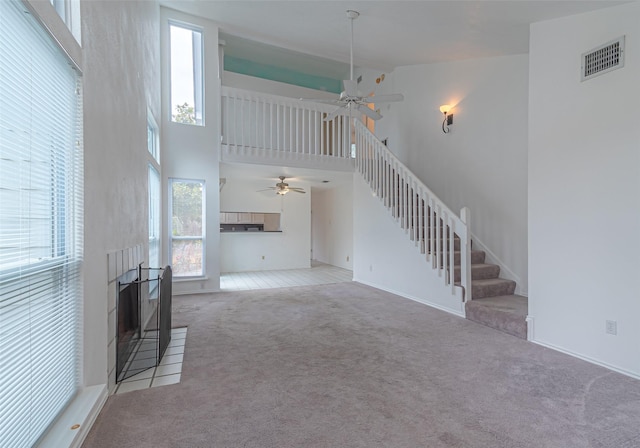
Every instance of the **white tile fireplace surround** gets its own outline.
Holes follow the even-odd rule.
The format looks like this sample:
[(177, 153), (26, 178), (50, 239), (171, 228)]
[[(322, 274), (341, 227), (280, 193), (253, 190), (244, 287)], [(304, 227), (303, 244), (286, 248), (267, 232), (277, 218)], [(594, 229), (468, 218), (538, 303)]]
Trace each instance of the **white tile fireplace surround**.
[[(129, 270), (137, 268), (139, 264), (145, 261), (143, 253), (143, 245), (139, 244), (135, 246), (119, 250), (111, 251), (107, 254), (108, 270), (108, 304), (107, 311), (108, 333), (108, 362), (107, 366), (108, 374), (108, 382), (109, 392), (114, 393), (116, 386), (116, 347), (117, 343), (116, 338), (117, 316), (116, 302), (118, 294), (117, 287), (117, 279)], [(146, 300), (141, 300), (142, 304), (142, 314), (141, 318), (142, 322), (146, 322), (153, 312), (156, 304)]]

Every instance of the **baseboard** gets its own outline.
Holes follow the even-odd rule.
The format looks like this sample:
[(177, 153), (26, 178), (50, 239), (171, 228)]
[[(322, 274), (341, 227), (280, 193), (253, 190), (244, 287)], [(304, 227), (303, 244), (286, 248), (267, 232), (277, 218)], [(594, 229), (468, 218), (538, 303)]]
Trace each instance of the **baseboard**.
[(534, 340), (534, 319), (533, 317), (528, 315), (526, 318), (527, 330), (527, 340), (531, 342)]
[(568, 355), (588, 362), (608, 369), (613, 371), (635, 379), (640, 379), (640, 374), (612, 365), (607, 363), (563, 348), (552, 344), (539, 341), (535, 340), (531, 340), (532, 343), (557, 351)]
[(204, 294), (208, 294), (220, 292), (219, 288), (218, 290), (209, 289), (207, 290), (203, 290), (185, 291), (175, 292), (175, 290), (172, 294), (172, 296), (177, 297), (175, 296), (195, 295)]
[[(76, 396), (55, 423), (40, 441), (37, 445), (40, 448), (64, 447), (75, 448), (81, 447), (90, 430), (106, 401), (108, 397), (108, 392), (106, 383), (101, 385), (86, 387), (79, 391)], [(75, 425), (79, 425), (78, 429), (71, 429)]]
[[(457, 311), (429, 301), (412, 296), (411, 295), (378, 285), (374, 283), (361, 280), (354, 277), (353, 281), (402, 297), (431, 307), (454, 315), (460, 317), (465, 318), (464, 309)], [(460, 302), (461, 304), (464, 302)]]

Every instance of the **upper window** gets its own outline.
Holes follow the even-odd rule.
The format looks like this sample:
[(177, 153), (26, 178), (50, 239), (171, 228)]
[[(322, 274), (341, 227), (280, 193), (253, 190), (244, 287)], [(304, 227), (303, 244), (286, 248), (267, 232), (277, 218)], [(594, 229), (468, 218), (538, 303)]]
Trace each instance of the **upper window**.
[(58, 14), (72, 33), (78, 43), (82, 42), (81, 41), (80, 5), (79, 0), (50, 0), (50, 2), (53, 6)]
[(149, 153), (158, 164), (160, 163), (159, 144), (158, 128), (152, 114), (148, 111), (147, 130), (147, 145)]
[(170, 22), (169, 26), (170, 34), (170, 89), (171, 121), (179, 123), (197, 125), (204, 125), (203, 88), (203, 36), (202, 31), (192, 26)]

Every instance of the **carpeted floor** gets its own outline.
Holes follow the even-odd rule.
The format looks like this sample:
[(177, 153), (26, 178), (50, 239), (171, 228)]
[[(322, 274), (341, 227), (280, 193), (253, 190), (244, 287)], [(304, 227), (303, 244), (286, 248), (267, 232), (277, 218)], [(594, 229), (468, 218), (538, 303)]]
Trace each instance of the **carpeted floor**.
[(397, 296), (354, 283), (221, 293), (212, 295), (174, 299), (174, 326), (189, 326), (181, 383), (110, 397), (83, 446), (87, 448), (164, 447), (188, 448), (203, 447), (395, 447), (542, 448), (600, 447), (623, 448), (640, 447), (640, 382), (616, 373)]

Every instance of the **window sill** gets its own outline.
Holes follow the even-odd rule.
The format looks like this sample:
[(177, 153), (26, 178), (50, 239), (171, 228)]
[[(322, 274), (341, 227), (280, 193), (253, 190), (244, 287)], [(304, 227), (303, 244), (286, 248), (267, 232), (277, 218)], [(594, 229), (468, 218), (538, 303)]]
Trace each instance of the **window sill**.
[[(80, 389), (77, 395), (71, 402), (36, 446), (42, 448), (57, 446), (65, 446), (73, 448), (79, 448), (86, 437), (94, 422), (107, 399), (108, 393), (106, 385), (97, 385), (83, 388)], [(76, 425), (81, 425), (76, 429), (70, 429)]]
[(197, 281), (205, 281), (209, 280), (210, 276), (202, 276), (200, 277), (173, 277), (172, 281), (175, 283), (183, 283)]

